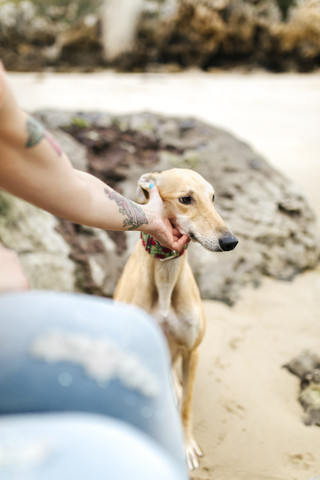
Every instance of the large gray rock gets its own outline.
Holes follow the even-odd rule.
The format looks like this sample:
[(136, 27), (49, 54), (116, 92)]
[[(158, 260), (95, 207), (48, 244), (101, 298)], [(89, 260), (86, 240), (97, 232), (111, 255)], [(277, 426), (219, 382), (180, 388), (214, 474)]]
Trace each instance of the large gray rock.
[(70, 253), (70, 247), (60, 234), (56, 230), (58, 222), (54, 216), (4, 192), (0, 191), (0, 241), (17, 252), (20, 260), (28, 276), (32, 288), (43, 289), (64, 290), (68, 291), (74, 288), (75, 265), (69, 257)]
[[(319, 260), (319, 242), (314, 214), (299, 189), (270, 165), (247, 145), (227, 132), (193, 119), (176, 119), (146, 113), (115, 117), (105, 113), (87, 113), (42, 111), (35, 115), (57, 136), (63, 135), (71, 161), (76, 162), (79, 151), (86, 150), (86, 159), (90, 171), (129, 198), (135, 199), (137, 181), (143, 173), (178, 167), (186, 167), (196, 170), (212, 183), (216, 191), (216, 208), (240, 240), (239, 246), (232, 252), (218, 254), (206, 251), (196, 243), (189, 246), (190, 261), (203, 297), (222, 300), (231, 304), (237, 300), (242, 287), (248, 284), (258, 285), (265, 275), (288, 281), (303, 270), (314, 267)], [(47, 252), (54, 251), (54, 262), (61, 256), (61, 275), (69, 275), (69, 282), (58, 281), (60, 288), (70, 289), (71, 284), (77, 290), (111, 296), (118, 278), (138, 236), (138, 233), (110, 233), (77, 226), (64, 221), (51, 219), (50, 227), (47, 219), (50, 215), (28, 206), (28, 213), (19, 215), (19, 223), (14, 219), (9, 221), (11, 213), (6, 213), (1, 221), (0, 238), (17, 250), (35, 286), (56, 289), (56, 278), (40, 280), (35, 263), (29, 259), (43, 254), (46, 261), (43, 268), (50, 274)], [(44, 244), (38, 233), (45, 226), (51, 233)], [(5, 230), (11, 224), (15, 224), (14, 237)], [(25, 236), (28, 240), (28, 263), (26, 259), (26, 247), (22, 246)], [(66, 242), (70, 248), (69, 261)], [(58, 231), (61, 236), (57, 242)]]

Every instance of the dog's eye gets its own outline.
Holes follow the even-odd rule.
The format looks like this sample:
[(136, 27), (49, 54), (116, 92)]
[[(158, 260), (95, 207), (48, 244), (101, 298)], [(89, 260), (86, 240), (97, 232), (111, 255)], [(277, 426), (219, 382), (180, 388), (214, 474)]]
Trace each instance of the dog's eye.
[(212, 198), (212, 202), (216, 201), (215, 200), (215, 195), (213, 194)]
[(187, 205), (191, 204), (192, 198), (191, 196), (187, 196), (179, 198), (179, 202), (185, 205)]

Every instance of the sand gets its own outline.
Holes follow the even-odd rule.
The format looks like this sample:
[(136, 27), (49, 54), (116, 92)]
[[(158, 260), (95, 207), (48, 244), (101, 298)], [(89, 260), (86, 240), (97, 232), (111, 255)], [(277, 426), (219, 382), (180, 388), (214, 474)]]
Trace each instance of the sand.
[(299, 387), (297, 379), (281, 366), (306, 348), (319, 352), (320, 324), (319, 300), (320, 296), (320, 271), (301, 275), (292, 283), (282, 283), (266, 280), (262, 288), (246, 291), (238, 304), (232, 308), (212, 302), (205, 302), (208, 325), (208, 331), (202, 346), (196, 387), (195, 416), (197, 437), (206, 452), (200, 473), (194, 476), (199, 479), (232, 480), (236, 479), (251, 480), (306, 480), (320, 472), (320, 427), (306, 427), (302, 421), (303, 411), (296, 399)]
[[(281, 366), (307, 348), (320, 353), (320, 268), (298, 276), (294, 281), (286, 283), (266, 279), (260, 288), (244, 290), (240, 301), (233, 308), (214, 301), (205, 301), (208, 328), (201, 350), (194, 400), (195, 434), (205, 453), (200, 469), (193, 475), (193, 479), (220, 480), (307, 480), (320, 473), (320, 427), (304, 426), (302, 409), (297, 400), (299, 380)], [(27, 74), (10, 74), (11, 81), (20, 103), (27, 110), (49, 107), (54, 108), (88, 110), (101, 109), (121, 113), (146, 110), (180, 116), (191, 115), (227, 129), (249, 143), (302, 189), (316, 213), (320, 217), (320, 161), (320, 74), (304, 75), (291, 74), (275, 75), (258, 72), (250, 74), (234, 73), (206, 74), (193, 71), (180, 74), (117, 74), (110, 72), (83, 75)]]

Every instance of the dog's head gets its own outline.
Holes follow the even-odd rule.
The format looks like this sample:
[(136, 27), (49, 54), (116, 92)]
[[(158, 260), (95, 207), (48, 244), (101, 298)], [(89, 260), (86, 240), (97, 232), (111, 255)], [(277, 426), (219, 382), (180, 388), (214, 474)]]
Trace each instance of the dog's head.
[(142, 175), (138, 182), (137, 199), (138, 203), (146, 203), (149, 198), (149, 187), (150, 183), (154, 183), (158, 188), (161, 197), (163, 201), (166, 215), (174, 226), (183, 234), (187, 234), (192, 240), (198, 242), (207, 249), (213, 251), (226, 251), (234, 249), (238, 242), (237, 238), (232, 234), (214, 207), (214, 189), (202, 176), (192, 170), (175, 168), (159, 173), (155, 172)]

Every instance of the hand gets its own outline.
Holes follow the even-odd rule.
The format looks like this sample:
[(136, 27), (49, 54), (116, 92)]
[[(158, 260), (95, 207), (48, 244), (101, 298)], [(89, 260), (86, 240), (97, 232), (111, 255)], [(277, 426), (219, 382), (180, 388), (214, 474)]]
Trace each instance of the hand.
[(177, 229), (173, 227), (169, 219), (165, 217), (163, 203), (158, 191), (157, 187), (150, 183), (149, 192), (150, 195), (148, 204), (145, 207), (145, 212), (150, 223), (144, 226), (144, 231), (150, 234), (164, 247), (180, 252), (184, 245), (190, 241), (190, 238), (186, 235), (181, 234)]

